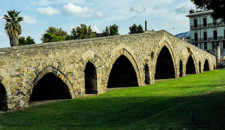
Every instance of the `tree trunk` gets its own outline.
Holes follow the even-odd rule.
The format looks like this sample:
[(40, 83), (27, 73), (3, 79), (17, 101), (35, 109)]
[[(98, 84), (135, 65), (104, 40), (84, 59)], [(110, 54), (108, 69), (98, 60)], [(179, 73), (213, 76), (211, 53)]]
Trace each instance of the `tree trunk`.
[(13, 35), (14, 36), (9, 36), (10, 38), (10, 43), (11, 47), (16, 46), (20, 45), (19, 44), (19, 36)]

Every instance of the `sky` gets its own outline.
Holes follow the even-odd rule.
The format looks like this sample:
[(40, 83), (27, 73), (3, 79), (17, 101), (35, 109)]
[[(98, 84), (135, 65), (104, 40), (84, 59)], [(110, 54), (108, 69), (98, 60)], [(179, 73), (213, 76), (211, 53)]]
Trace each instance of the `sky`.
[(140, 24), (144, 27), (145, 20), (149, 21), (148, 22), (148, 30), (155, 30), (155, 31), (163, 29), (175, 35), (176, 34), (184, 32), (189, 31), (189, 20), (186, 16), (189, 12), (190, 9), (195, 9), (194, 4), (189, 0), (0, 0), (0, 48), (6, 47), (10, 47), (9, 39), (5, 30), (4, 31), (5, 22), (2, 18), (7, 12), (8, 10), (12, 10), (21, 11), (20, 16), (24, 17), (24, 21), (21, 23), (22, 27), (22, 32), (21, 36), (30, 36), (34, 39), (36, 43), (41, 43), (41, 37), (50, 26), (58, 28), (62, 27), (61, 28), (66, 31), (70, 35), (71, 30), (81, 24), (85, 24), (92, 27), (92, 31), (93, 30), (99, 33), (103, 31), (105, 27), (116, 23), (119, 27), (119, 32), (121, 35), (128, 34), (130, 25), (131, 26), (134, 24)]

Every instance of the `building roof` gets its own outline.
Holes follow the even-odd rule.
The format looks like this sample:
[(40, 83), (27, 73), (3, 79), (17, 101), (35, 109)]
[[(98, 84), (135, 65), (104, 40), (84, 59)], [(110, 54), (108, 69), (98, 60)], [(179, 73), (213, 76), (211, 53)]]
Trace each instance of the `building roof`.
[(203, 11), (199, 12), (191, 13), (188, 15), (185, 16), (187, 17), (191, 17), (198, 16), (205, 15), (213, 13), (213, 10), (209, 10), (207, 11)]

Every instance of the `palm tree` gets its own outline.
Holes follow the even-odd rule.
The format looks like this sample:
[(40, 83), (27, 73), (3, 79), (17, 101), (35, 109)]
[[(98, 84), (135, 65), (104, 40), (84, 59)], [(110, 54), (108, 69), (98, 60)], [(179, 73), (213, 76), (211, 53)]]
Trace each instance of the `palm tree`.
[(23, 21), (23, 17), (19, 17), (20, 12), (18, 12), (14, 10), (10, 10), (6, 12), (8, 13), (8, 15), (4, 15), (3, 18), (6, 21), (5, 26), (5, 30), (6, 30), (10, 40), (10, 45), (13, 46), (18, 46), (19, 44), (19, 35), (20, 35), (22, 31), (21, 27), (20, 22)]

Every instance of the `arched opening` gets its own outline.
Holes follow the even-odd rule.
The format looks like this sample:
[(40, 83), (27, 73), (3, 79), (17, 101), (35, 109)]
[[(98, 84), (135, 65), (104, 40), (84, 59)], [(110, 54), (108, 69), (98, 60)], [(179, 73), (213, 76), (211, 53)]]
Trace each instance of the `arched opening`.
[(85, 93), (88, 94), (96, 94), (97, 92), (97, 78), (96, 69), (94, 65), (90, 62), (88, 62), (85, 69)]
[(30, 101), (37, 101), (50, 100), (67, 99), (71, 99), (71, 95), (69, 91), (68, 86), (58, 77), (53, 73), (48, 73), (42, 77), (35, 86), (34, 85), (33, 91), (30, 97)]
[(180, 63), (179, 72), (180, 72), (179, 77), (183, 77), (183, 64), (181, 60), (180, 59)]
[(172, 57), (167, 47), (165, 46), (164, 46), (159, 54), (158, 59), (157, 57), (156, 72), (155, 79), (160, 79), (175, 78), (175, 71), (173, 62)]
[(8, 110), (7, 103), (7, 97), (5, 88), (3, 84), (1, 82), (0, 85), (0, 111), (7, 111)]
[(204, 71), (209, 71), (209, 64), (207, 59), (206, 58), (204, 65)]
[(203, 72), (201, 70), (201, 62), (199, 60), (199, 73)]
[(148, 64), (145, 64), (144, 68), (145, 74), (145, 84), (150, 84), (150, 76)]
[(196, 74), (196, 71), (194, 61), (192, 57), (193, 56), (189, 56), (188, 61), (186, 67), (186, 74)]
[(137, 77), (136, 73), (133, 66), (132, 65), (128, 58), (123, 55), (117, 59), (113, 65), (113, 67), (110, 73), (109, 79), (108, 82), (108, 88), (119, 87), (123, 87), (138, 86)]

